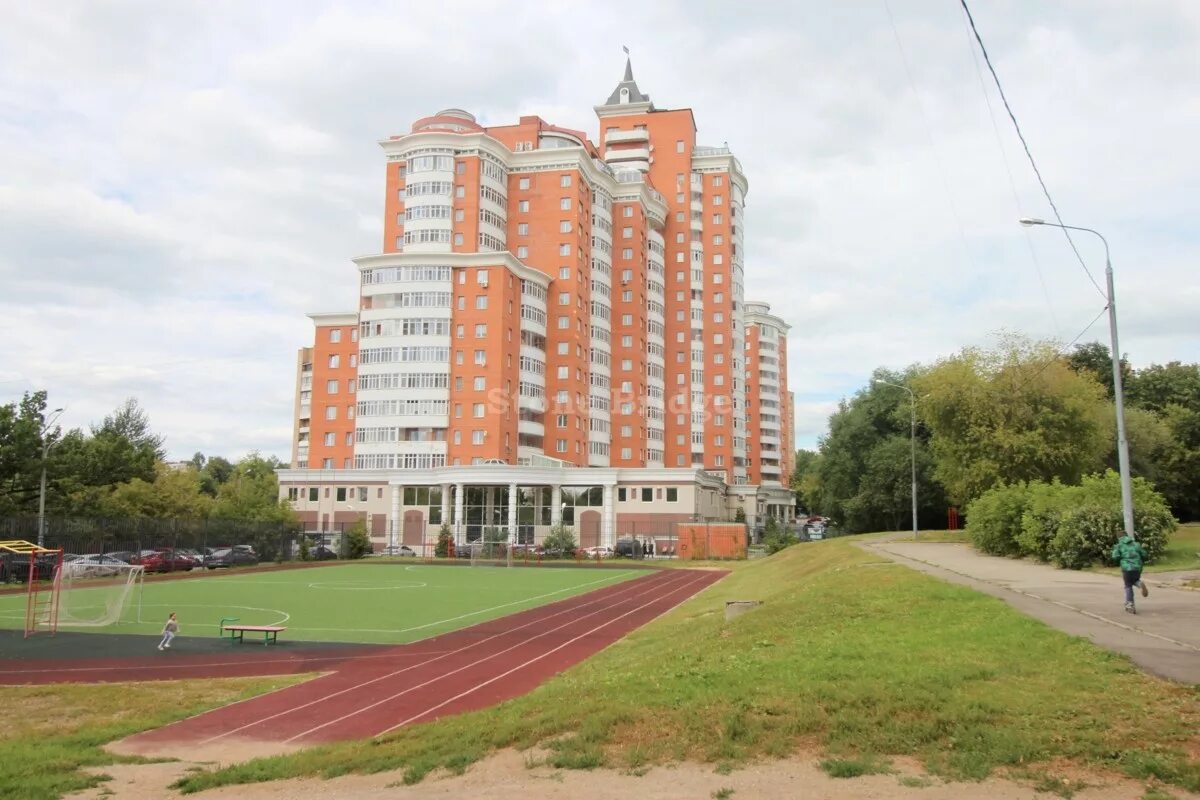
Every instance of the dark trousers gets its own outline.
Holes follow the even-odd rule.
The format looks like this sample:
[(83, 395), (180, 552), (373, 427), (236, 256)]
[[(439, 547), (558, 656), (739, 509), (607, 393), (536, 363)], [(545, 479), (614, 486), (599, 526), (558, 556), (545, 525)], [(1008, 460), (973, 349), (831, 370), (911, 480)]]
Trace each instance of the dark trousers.
[(1141, 583), (1141, 569), (1135, 570), (1122, 570), (1122, 574), (1124, 582), (1125, 600), (1127, 604), (1132, 604), (1134, 600), (1133, 588)]

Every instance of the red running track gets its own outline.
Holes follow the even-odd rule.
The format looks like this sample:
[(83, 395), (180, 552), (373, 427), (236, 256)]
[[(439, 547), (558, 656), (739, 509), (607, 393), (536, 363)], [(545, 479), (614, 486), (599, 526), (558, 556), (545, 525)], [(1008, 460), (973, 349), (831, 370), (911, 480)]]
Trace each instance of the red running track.
[(662, 570), (640, 578), (370, 656), (344, 661), (333, 673), (304, 683), (199, 715), (125, 740), (135, 750), (150, 750), (170, 744), (209, 745), (227, 738), (301, 745), (377, 736), (411, 724), (484, 707), (524, 694), (562, 670), (591, 655), (681, 603), (725, 575), (724, 571)]

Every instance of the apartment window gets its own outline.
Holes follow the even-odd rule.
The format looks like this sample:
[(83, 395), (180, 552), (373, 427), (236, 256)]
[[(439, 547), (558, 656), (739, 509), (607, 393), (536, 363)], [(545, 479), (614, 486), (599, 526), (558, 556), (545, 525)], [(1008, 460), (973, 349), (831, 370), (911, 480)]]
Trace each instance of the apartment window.
[(570, 323), (569, 317), (565, 316), (561, 316), (557, 318), (557, 327), (562, 330), (569, 329)]
[(713, 273), (713, 284), (723, 284), (723, 275), (720, 273)]
[(621, 369), (624, 371), (632, 370), (632, 359), (623, 359), (621, 362)]
[[(676, 234), (676, 243), (682, 244), (685, 240), (683, 231)], [(681, 253), (676, 255), (682, 255)]]
[(530, 187), (530, 178), (526, 177), (523, 177), (519, 179), (518, 185), (520, 190), (528, 190)]
[(488, 297), (485, 295), (477, 295), (475, 299), (475, 308), (478, 310), (484, 310), (488, 308)]
[(622, 238), (627, 239), (631, 239), (633, 234), (633, 229), (630, 225), (622, 228)]
[(714, 214), (712, 218), (713, 224), (719, 225), (723, 223), (723, 214)]
[(572, 184), (572, 175), (562, 175), (560, 179), (560, 186), (565, 188), (566, 187), (570, 187)]
[(621, 279), (623, 283), (629, 282), (632, 278), (632, 270), (626, 269), (621, 271)]
[(718, 175), (714, 176), (712, 185), (715, 187), (719, 187), (723, 186), (723, 176)]
[(570, 210), (571, 206), (571, 198), (567, 197), (560, 198), (560, 210)]
[(473, 416), (476, 418), (483, 418), (485, 414), (485, 405), (481, 403), (473, 404)]
[(565, 379), (569, 378), (569, 367), (565, 366), (558, 366), (557, 369), (557, 377), (560, 379)]
[(338, 380), (327, 380), (326, 390), (327, 394), (338, 394)]
[(463, 387), (463, 380), (461, 376), (455, 378), (454, 383), (454, 387), (455, 391), (462, 391)]
[(571, 232), (572, 227), (571, 222), (567, 220), (562, 220), (564, 221), (560, 221), (560, 233), (567, 233)]
[(714, 424), (717, 426), (723, 426), (725, 423), (725, 416), (720, 414), (714, 415)]
[(530, 202), (527, 200), (520, 200), (518, 204), (518, 211), (522, 213), (528, 213), (530, 208)]
[(517, 229), (518, 235), (524, 236), (529, 234), (529, 223), (518, 223)]
[(564, 439), (557, 439), (556, 442), (556, 452), (564, 453), (567, 452), (567, 441)]
[(485, 430), (472, 430), (472, 445), (481, 445), (484, 443), (485, 435)]
[(642, 502), (653, 502), (653, 487), (643, 487), (641, 490), (641, 498)]
[(465, 296), (461, 295), (457, 297), (457, 306), (458, 310), (465, 310)]
[(357, 382), (356, 379), (351, 379), (347, 381), (347, 389), (348, 393), (355, 393), (356, 391)]
[(460, 185), (455, 187), (455, 194), (456, 198), (465, 198), (465, 187)]
[(622, 487), (618, 489), (618, 502), (625, 502), (627, 499), (627, 489)]
[(342, 330), (335, 328), (329, 330), (329, 342), (334, 343), (339, 343), (341, 340)]
[(633, 298), (632, 297), (632, 290), (622, 290), (622, 302), (631, 302)]
[(560, 244), (559, 251), (560, 256), (569, 256), (571, 253), (571, 247), (569, 243)]
[(454, 414), (455, 418), (462, 418), (462, 404), (456, 402), (454, 409)]
[(626, 447), (621, 449), (620, 454), (621, 459), (628, 460), (632, 458), (632, 453), (631, 448)]
[(456, 445), (460, 445), (462, 440), (461, 434), (461, 430), (455, 430), (453, 433), (453, 443)]
[(628, 205), (623, 208), (623, 214), (622, 212), (623, 217), (628, 218), (633, 218), (633, 207)]
[(322, 468), (327, 469), (334, 469), (333, 463), (333, 459), (331, 458), (324, 459), (322, 464)]
[(328, 420), (333, 420), (337, 419), (337, 406), (330, 405), (326, 406), (325, 413), (325, 418)]
[(621, 317), (621, 325), (626, 326), (632, 325), (632, 314), (623, 314)]
[(462, 233), (454, 233), (454, 245), (463, 245), (464, 241), (464, 237)]
[(567, 415), (563, 414), (558, 414), (560, 415), (556, 415), (556, 426), (562, 428), (567, 427)]
[(463, 222), (465, 218), (464, 211), (463, 209), (457, 209), (454, 213), (454, 222)]
[(723, 195), (714, 195), (712, 199), (712, 205), (723, 205)]
[(558, 298), (558, 305), (570, 305), (570, 294), (567, 292), (560, 292)]
[(569, 355), (569, 343), (565, 342), (558, 342), (557, 345), (557, 353), (560, 355)]
[(568, 280), (571, 278), (571, 274), (570, 267), (560, 267), (559, 274), (559, 278), (564, 280)]
[(477, 365), (486, 365), (486, 350), (474, 350), (474, 363)]
[(336, 434), (332, 432), (329, 432), (324, 435), (324, 446), (335, 446), (336, 442), (335, 438)]
[(528, 258), (528, 246), (517, 246), (517, 258), (524, 259)]
[(486, 389), (486, 378), (482, 376), (478, 376), (473, 379), (473, 389), (476, 391), (482, 391)]
[(340, 356), (335, 354), (329, 356), (329, 368), (338, 368), (340, 365)]
[(462, 350), (457, 350), (455, 354), (455, 364), (460, 365), (464, 363), (463, 358), (464, 358)]
[(719, 265), (723, 264), (723, 254), (713, 254), (713, 265)]

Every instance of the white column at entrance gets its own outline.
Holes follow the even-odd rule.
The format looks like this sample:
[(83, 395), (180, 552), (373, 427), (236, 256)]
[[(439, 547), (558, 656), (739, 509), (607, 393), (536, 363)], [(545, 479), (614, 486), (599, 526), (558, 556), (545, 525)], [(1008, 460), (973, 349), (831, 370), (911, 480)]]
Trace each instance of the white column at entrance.
[(391, 507), (388, 542), (389, 553), (395, 552), (394, 548), (396, 547), (398, 538), (401, 533), (402, 517), (401, 513), (402, 493), (403, 487), (399, 486), (392, 486)]
[(464, 486), (461, 482), (455, 485), (455, 522), (454, 529), (456, 542), (460, 542), (463, 540), (464, 524)]
[(562, 499), (561, 486), (555, 484), (552, 488), (551, 509), (551, 523), (552, 527), (556, 527), (562, 523)]
[(440, 484), (441, 494), (441, 514), (442, 524), (449, 524), (450, 518), (450, 490), (451, 486), (448, 484)]
[(604, 485), (602, 499), (602, 521), (600, 543), (603, 546), (615, 547), (615, 518), (614, 487), (610, 485)]
[(517, 515), (518, 493), (518, 488), (517, 484), (513, 483), (508, 486), (509, 493), (508, 518), (508, 541), (515, 544), (517, 540)]

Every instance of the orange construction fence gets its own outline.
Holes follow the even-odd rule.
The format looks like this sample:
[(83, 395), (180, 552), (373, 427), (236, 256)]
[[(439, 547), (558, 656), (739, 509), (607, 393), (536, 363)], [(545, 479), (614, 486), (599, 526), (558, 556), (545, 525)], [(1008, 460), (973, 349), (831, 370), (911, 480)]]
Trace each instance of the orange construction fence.
[(678, 557), (685, 560), (718, 559), (741, 559), (746, 557), (747, 543), (746, 525), (739, 523), (677, 523), (676, 529)]

